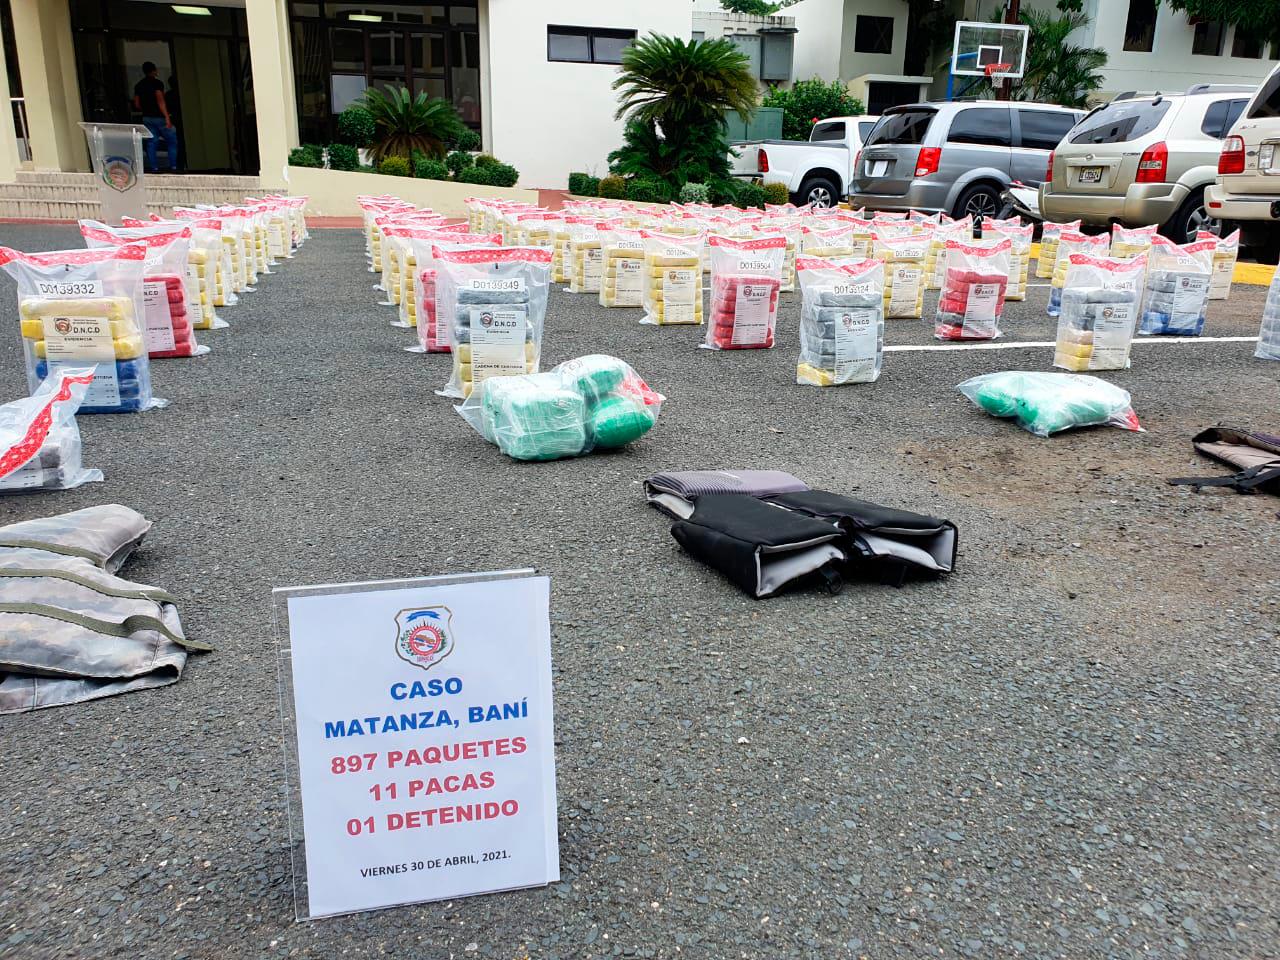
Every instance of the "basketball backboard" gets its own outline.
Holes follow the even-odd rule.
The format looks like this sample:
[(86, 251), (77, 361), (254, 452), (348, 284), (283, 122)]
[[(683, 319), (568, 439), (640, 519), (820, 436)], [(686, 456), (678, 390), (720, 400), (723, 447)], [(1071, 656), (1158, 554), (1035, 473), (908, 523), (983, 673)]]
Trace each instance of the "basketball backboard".
[(964, 21), (956, 22), (951, 69), (952, 75), (981, 77), (989, 74), (988, 68), (997, 64), (1008, 65), (999, 70), (1000, 77), (1021, 78), (1024, 72), (1029, 29), (1026, 25)]

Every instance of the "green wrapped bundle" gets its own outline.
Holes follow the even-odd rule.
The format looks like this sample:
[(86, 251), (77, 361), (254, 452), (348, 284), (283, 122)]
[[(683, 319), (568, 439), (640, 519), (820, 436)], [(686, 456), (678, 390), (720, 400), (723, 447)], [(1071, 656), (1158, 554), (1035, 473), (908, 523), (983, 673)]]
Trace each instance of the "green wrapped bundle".
[(578, 391), (589, 404), (594, 404), (615, 391), (623, 383), (629, 368), (623, 361), (608, 355), (587, 355), (561, 364), (557, 369), (565, 386)]
[(655, 425), (664, 397), (651, 389), (625, 362), (606, 355), (590, 355), (563, 363), (547, 373), (491, 377), (480, 381), (456, 411), (479, 433), (515, 460), (542, 461), (578, 456), (597, 448), (616, 449), (639, 439)]
[(590, 416), (590, 429), (596, 447), (610, 449), (624, 446), (643, 436), (654, 424), (654, 418), (643, 405), (630, 397), (619, 394), (605, 397), (595, 407)]
[(587, 445), (585, 400), (578, 392), (561, 387), (552, 374), (493, 378), (482, 382), (482, 433), (514, 460), (543, 461), (578, 455)]
[(971, 378), (958, 386), (959, 391), (986, 412), (994, 416), (1014, 419), (1026, 430), (1042, 437), (1068, 429), (1105, 424), (1136, 431), (1142, 429), (1132, 408), (1129, 392), (1095, 377), (1060, 373), (1004, 371)]

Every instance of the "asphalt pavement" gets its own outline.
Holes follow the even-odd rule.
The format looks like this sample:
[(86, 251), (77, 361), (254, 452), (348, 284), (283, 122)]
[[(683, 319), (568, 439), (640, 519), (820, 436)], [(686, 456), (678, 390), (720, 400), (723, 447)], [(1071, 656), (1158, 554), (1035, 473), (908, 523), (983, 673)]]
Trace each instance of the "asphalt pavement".
[[(607, 310), (585, 295), (552, 294), (543, 366), (595, 351), (621, 356), (669, 399), (653, 432), (626, 450), (549, 464), (516, 464), (487, 444), (434, 391), (448, 379), (449, 357), (404, 352), (413, 339), (372, 291), (359, 231), (325, 230), (226, 314), (231, 328), (197, 334), (211, 355), (153, 364), (154, 390), (172, 406), (140, 415), (80, 417), (86, 461), (107, 479), (69, 492), (0, 499), (4, 523), (112, 501), (140, 509), (156, 526), (123, 575), (174, 591), (188, 634), (214, 645), (171, 687), (0, 720), (0, 956), (7, 958), (759, 958), (1260, 958), (1280, 955), (1280, 788), (1279, 763), (1280, 499), (1168, 487), (1166, 477), (1221, 472), (1191, 451), (1192, 434), (1220, 422), (1280, 432), (1280, 365), (1253, 359), (1251, 342), (1138, 343), (1131, 368), (1105, 377), (1131, 391), (1145, 434), (1102, 428), (1042, 439), (980, 413), (954, 389), (967, 376), (1003, 369), (1049, 369), (1052, 347), (890, 351), (879, 383), (824, 390), (794, 384), (798, 296), (784, 296), (775, 350), (699, 351), (703, 329), (642, 327), (639, 310)], [(293, 921), (271, 587), (524, 567), (551, 574), (562, 882), (551, 887), (298, 924)], [(807, 589), (756, 602), (682, 553), (642, 496), (640, 479), (661, 468), (779, 467), (821, 488), (954, 519), (962, 548), (954, 576), (901, 587), (853, 584), (837, 597)], [(1230, 301), (1212, 304), (1205, 337), (1255, 336), (1265, 288), (1237, 286)], [(0, 396), (25, 393), (12, 283), (0, 284)], [(1005, 342), (1052, 340), (1043, 286), (1007, 309)], [(26, 250), (80, 245), (73, 227), (4, 227), (4, 243)], [(931, 321), (887, 321), (891, 346), (934, 346)]]

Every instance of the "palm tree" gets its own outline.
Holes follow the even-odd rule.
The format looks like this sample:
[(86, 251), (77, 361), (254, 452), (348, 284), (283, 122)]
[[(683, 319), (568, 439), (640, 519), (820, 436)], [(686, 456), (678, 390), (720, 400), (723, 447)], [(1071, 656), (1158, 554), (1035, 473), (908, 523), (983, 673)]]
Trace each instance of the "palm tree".
[(612, 87), (621, 92), (616, 117), (658, 126), (665, 137), (671, 137), (683, 128), (723, 122), (724, 111), (733, 110), (748, 122), (757, 105), (757, 86), (749, 68), (749, 60), (735, 45), (724, 39), (684, 41), (677, 37), (652, 34), (625, 49), (619, 74)]
[(446, 142), (460, 133), (464, 127), (454, 107), (444, 99), (430, 98), (424, 91), (412, 96), (406, 87), (382, 89), (371, 87), (366, 90), (361, 105), (374, 117), (375, 133), (369, 149), (374, 165), (391, 156), (400, 156), (409, 161), (416, 151), (436, 158), (444, 155)]
[(1098, 71), (1107, 64), (1107, 54), (1101, 48), (1087, 48), (1068, 42), (1071, 33), (1090, 22), (1084, 13), (1066, 12), (1058, 16), (1035, 10), (1022, 10), (1019, 17), (1030, 29), (1027, 47), (1027, 65), (1016, 95), (1020, 99), (1035, 100), (1072, 107), (1086, 106), (1089, 94), (1101, 87), (1105, 79)]
[(609, 156), (616, 172), (661, 177), (675, 191), (692, 177), (702, 182), (725, 178), (729, 173), (726, 112), (732, 110), (748, 122), (757, 105), (758, 90), (746, 56), (734, 44), (722, 39), (685, 41), (677, 37), (651, 34), (624, 50), (620, 71), (612, 87), (621, 92), (616, 117), (627, 121), (623, 147)]

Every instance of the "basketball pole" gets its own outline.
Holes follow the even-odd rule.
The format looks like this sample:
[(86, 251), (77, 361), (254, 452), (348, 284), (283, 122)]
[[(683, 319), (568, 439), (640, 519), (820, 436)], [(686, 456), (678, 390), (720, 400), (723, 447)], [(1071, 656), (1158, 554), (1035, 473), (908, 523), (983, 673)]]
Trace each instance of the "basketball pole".
[[(1009, 0), (1004, 23), (1011, 24), (1019, 24), (1020, 0)], [(1012, 80), (1006, 76), (1001, 82), (995, 93), (996, 99), (1006, 101), (1011, 99), (1011, 88)]]

